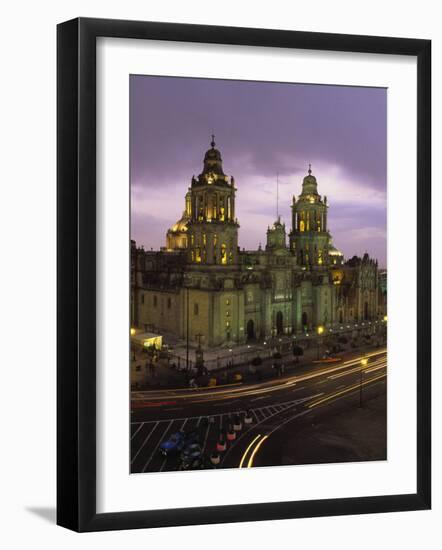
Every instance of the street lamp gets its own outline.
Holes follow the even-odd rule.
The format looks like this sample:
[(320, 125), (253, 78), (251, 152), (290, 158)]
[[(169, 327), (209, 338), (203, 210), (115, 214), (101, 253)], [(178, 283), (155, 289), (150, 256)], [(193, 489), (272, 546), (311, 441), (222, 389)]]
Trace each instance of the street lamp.
[(362, 386), (363, 378), (363, 369), (367, 366), (368, 362), (368, 358), (364, 356), (361, 359), (360, 378), (360, 394), (359, 407), (362, 407), (362, 390), (363, 384)]
[(317, 328), (318, 339), (317, 354), (317, 358), (319, 361), (320, 355), (320, 346), (322, 342), (320, 338), (320, 337), (324, 332), (324, 327), (321, 325), (320, 324)]

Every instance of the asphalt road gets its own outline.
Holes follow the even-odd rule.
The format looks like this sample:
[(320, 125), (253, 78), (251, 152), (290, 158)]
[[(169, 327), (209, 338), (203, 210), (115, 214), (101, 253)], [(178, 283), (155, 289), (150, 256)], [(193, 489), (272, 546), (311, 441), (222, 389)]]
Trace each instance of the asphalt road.
[[(172, 434), (180, 430), (188, 431), (197, 429), (204, 454), (208, 456), (214, 451), (220, 432), (224, 431), (238, 412), (243, 420), (246, 411), (251, 411), (252, 423), (247, 425), (243, 421), (234, 441), (228, 441), (226, 451), (221, 454), (221, 461), (217, 468), (230, 468), (359, 460), (377, 460), (386, 458), (385, 428), (386, 424), (385, 407), (387, 354), (385, 348), (365, 352), (368, 364), (361, 366), (361, 351), (337, 363), (305, 365), (282, 377), (255, 384), (235, 384), (211, 388), (185, 389), (133, 392), (131, 398), (131, 473), (169, 471), (179, 469), (178, 456), (161, 456), (158, 446)], [(361, 380), (362, 384), (362, 408), (360, 404)]]

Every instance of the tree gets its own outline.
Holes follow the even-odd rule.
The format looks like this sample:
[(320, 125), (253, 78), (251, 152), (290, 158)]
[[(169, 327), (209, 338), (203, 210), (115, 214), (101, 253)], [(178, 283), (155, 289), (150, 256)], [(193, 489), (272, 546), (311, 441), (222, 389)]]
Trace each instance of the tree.
[(252, 374), (256, 374), (257, 370), (257, 368), (261, 365), (263, 361), (262, 361), (261, 357), (257, 356), (251, 360), (249, 368), (249, 372)]
[(296, 363), (300, 362), (299, 361), (299, 357), (303, 355), (304, 353), (304, 351), (302, 347), (298, 345), (293, 345), (292, 351), (294, 356), (295, 358), (296, 356)]

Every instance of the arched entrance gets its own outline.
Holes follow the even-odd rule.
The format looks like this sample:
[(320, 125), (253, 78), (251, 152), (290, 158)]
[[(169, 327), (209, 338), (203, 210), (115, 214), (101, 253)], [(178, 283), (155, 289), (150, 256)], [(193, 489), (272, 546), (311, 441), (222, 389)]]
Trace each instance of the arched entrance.
[(302, 315), (301, 319), (301, 323), (303, 327), (303, 328), (307, 328), (308, 324), (308, 316), (306, 312), (303, 312)]
[(249, 341), (255, 339), (255, 333), (254, 322), (251, 318), (247, 323), (246, 327), (247, 339)]
[(277, 335), (283, 334), (283, 315), (281, 311), (278, 311), (276, 317), (276, 325)]
[(365, 302), (364, 305), (364, 320), (368, 320), (369, 316), (369, 309), (368, 302)]

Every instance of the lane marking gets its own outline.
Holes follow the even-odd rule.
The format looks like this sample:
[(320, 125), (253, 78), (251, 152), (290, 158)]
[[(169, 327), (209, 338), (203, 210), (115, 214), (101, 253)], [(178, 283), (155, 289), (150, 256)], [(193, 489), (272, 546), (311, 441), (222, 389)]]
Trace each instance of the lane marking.
[(165, 456), (160, 468), (159, 471), (160, 472), (162, 471), (167, 461), (167, 458), (169, 457)]
[(200, 454), (204, 454), (205, 447), (206, 447), (208, 436), (210, 429), (211, 425), (212, 424), (208, 423), (204, 440), (204, 443), (202, 449), (202, 453)]
[(255, 418), (257, 424), (261, 423), (260, 422), (260, 421), (257, 414), (256, 414), (255, 410), (253, 410), (251, 411), (253, 415)]

